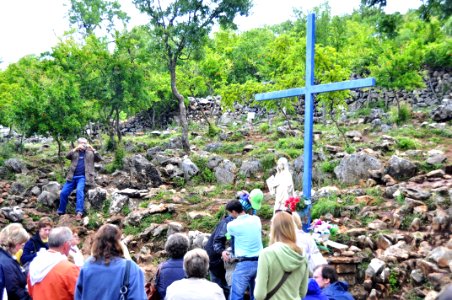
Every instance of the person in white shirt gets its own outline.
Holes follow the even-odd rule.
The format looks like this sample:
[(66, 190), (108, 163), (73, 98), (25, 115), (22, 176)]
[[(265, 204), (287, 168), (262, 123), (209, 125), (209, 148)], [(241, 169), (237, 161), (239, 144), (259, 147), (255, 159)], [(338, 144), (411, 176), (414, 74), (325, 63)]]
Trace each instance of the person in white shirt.
[(185, 254), (184, 259), (184, 265), (183, 265), (187, 278), (186, 278), (173, 282), (167, 289), (165, 300), (226, 300), (222, 289), (216, 284), (205, 279), (208, 273), (209, 267), (209, 258), (207, 253), (204, 249), (196, 248)]

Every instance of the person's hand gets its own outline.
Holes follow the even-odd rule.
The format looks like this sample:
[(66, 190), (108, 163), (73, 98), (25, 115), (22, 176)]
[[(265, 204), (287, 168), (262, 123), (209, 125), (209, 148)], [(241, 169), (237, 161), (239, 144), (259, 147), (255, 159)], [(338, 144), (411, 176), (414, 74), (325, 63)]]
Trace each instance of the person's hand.
[(94, 152), (95, 151), (93, 147), (89, 144), (87, 144), (86, 147), (86, 149)]
[(74, 148), (74, 151), (81, 151), (86, 149), (86, 145), (82, 144), (78, 144), (80, 145), (76, 145), (78, 146)]
[(229, 252), (225, 250), (225, 251), (222, 252), (222, 257), (223, 261), (228, 262), (230, 261), (230, 254)]

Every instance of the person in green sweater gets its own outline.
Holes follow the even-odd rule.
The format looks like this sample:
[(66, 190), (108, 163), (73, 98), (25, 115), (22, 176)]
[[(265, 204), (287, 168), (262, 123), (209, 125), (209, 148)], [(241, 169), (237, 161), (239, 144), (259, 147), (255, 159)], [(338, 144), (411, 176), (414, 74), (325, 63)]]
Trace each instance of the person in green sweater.
[(309, 272), (306, 259), (303, 255), (302, 250), (296, 244), (296, 228), (291, 216), (288, 212), (282, 211), (275, 214), (272, 220), (270, 235), (270, 246), (264, 249), (259, 256), (254, 296), (256, 300), (272, 299), (273, 300), (298, 300), (304, 297), (307, 292)]

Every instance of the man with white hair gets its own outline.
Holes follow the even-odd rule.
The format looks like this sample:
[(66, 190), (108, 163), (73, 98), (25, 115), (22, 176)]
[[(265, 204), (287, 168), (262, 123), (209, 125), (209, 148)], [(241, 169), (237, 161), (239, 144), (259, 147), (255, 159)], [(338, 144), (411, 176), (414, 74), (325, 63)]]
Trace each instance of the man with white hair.
[(103, 160), (97, 152), (88, 142), (85, 138), (79, 138), (77, 147), (70, 151), (66, 156), (67, 159), (71, 160), (71, 164), (66, 179), (67, 180), (62, 189), (60, 196), (60, 203), (57, 212), (60, 216), (66, 213), (66, 208), (69, 196), (74, 189), (76, 189), (76, 220), (81, 220), (84, 212), (84, 193), (85, 185), (90, 186), (94, 186), (94, 163)]
[(41, 249), (34, 260), (30, 263), (29, 275), (27, 279), (29, 293), (33, 300), (70, 300), (74, 299), (74, 295), (76, 282), (80, 272), (80, 268), (68, 261), (67, 257), (72, 245), (73, 235), (71, 230), (67, 227), (58, 227), (53, 229), (50, 233), (48, 242), (49, 246), (49, 250)]

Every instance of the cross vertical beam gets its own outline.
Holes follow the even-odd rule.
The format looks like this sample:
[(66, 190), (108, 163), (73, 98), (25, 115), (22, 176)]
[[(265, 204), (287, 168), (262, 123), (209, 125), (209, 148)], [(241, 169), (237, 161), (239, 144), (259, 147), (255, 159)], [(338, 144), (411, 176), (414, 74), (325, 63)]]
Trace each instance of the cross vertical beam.
[(312, 156), (313, 134), (314, 112), (314, 97), (311, 92), (311, 88), (314, 84), (314, 72), (315, 66), (314, 62), (315, 44), (315, 14), (309, 14), (307, 18), (307, 28), (306, 61), (306, 76), (305, 111), (304, 138), (303, 185), (303, 197), (307, 200), (311, 199), (312, 169)]

